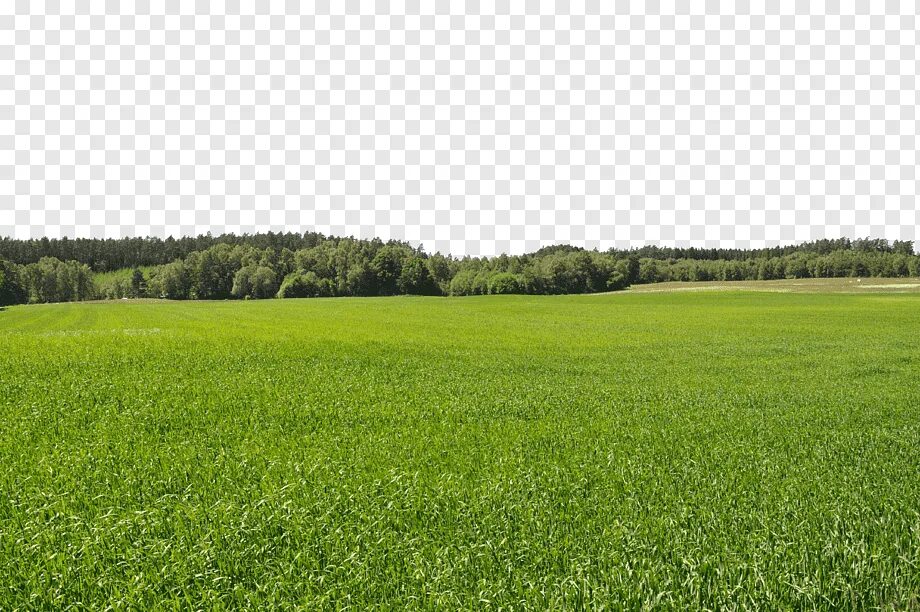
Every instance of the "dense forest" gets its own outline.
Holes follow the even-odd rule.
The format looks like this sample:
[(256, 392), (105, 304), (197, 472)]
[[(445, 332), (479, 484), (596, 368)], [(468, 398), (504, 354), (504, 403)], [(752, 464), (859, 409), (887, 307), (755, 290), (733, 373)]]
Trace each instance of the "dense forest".
[(404, 242), (329, 237), (316, 233), (268, 233), (261, 234), (166, 238), (0, 240), (0, 305), (84, 300), (150, 297), (173, 299), (247, 299), (304, 297), (416, 295), (543, 294), (588, 293), (623, 289), (632, 284), (672, 281), (743, 280), (825, 277), (903, 277), (920, 275), (920, 259), (910, 242), (875, 239), (820, 240), (799, 245), (752, 250), (643, 247), (638, 249), (598, 251), (565, 245), (549, 246), (527, 255), (459, 258), (429, 253)]
[(37, 263), (42, 257), (52, 257), (63, 261), (74, 260), (87, 265), (95, 272), (109, 272), (128, 268), (152, 266), (170, 263), (219, 244), (226, 244), (231, 246), (248, 245), (260, 250), (269, 249), (278, 252), (285, 248), (294, 251), (313, 247), (328, 239), (321, 234), (310, 232), (301, 234), (268, 232), (249, 235), (226, 234), (214, 237), (209, 234), (191, 237), (161, 239), (156, 237), (111, 239), (75, 238), (17, 240), (6, 237), (0, 238), (0, 258), (21, 264)]

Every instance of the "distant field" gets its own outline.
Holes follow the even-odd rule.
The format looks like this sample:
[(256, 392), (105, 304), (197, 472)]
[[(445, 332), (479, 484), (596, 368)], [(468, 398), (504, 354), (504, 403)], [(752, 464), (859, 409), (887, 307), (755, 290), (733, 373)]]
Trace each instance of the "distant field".
[(580, 608), (585, 607), (917, 609), (920, 592), (920, 296), (856, 289), (850, 293), (656, 292), (657, 285), (603, 296), (331, 299), (233, 302), (125, 302), (15, 306), (0, 312), (0, 609), (86, 607), (211, 609), (221, 607), (387, 608)]
[(906, 293), (920, 293), (920, 278), (866, 278), (829, 278), (807, 279), (790, 279), (763, 281), (713, 281), (691, 282), (668, 282), (633, 286), (628, 290), (633, 293), (688, 291), (711, 291), (716, 290), (823, 293), (872, 293), (883, 292)]

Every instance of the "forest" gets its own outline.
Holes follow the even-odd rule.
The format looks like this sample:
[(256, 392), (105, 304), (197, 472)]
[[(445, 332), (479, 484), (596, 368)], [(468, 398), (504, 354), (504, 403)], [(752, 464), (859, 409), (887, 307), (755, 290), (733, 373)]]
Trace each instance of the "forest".
[(170, 238), (0, 240), (0, 305), (149, 297), (181, 300), (248, 299), (311, 297), (417, 295), (550, 294), (592, 293), (619, 290), (637, 284), (673, 281), (717, 281), (847, 277), (907, 277), (920, 275), (920, 258), (909, 241), (844, 238), (762, 249), (709, 249), (648, 246), (636, 249), (587, 250), (569, 245), (552, 245), (529, 254), (460, 258), (428, 253), (406, 242), (333, 237), (311, 232), (301, 233), (271, 233)]

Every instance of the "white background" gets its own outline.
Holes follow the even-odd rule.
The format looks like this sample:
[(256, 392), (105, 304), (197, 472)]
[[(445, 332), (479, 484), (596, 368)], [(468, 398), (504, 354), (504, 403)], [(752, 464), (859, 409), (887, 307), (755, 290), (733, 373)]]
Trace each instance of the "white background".
[(646, 244), (753, 247), (840, 236), (917, 240), (917, 16), (914, 2), (509, 2), (367, 2), (37, 1), (0, 2), (0, 235), (20, 237), (165, 235), (288, 230), (405, 239), (434, 251), (474, 255), (530, 251), (554, 241), (603, 248)]

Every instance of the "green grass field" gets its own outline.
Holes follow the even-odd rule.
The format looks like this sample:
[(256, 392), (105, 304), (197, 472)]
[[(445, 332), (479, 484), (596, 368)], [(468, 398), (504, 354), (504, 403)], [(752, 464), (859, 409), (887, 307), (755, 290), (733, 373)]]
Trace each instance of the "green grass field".
[(587, 607), (915, 609), (920, 605), (920, 295), (722, 292), (619, 293), (600, 296), (280, 300), (208, 303), (128, 302), (19, 306), (0, 311), (0, 609), (90, 607), (213, 609), (223, 607), (388, 608), (576, 608)]
[(738, 291), (759, 291), (790, 293), (920, 293), (920, 278), (903, 277), (899, 278), (881, 278), (873, 277), (861, 278), (846, 277), (842, 278), (818, 278), (757, 281), (709, 281), (687, 282), (665, 282), (632, 286), (628, 291), (635, 293), (683, 292), (687, 291), (704, 292), (733, 290)]

